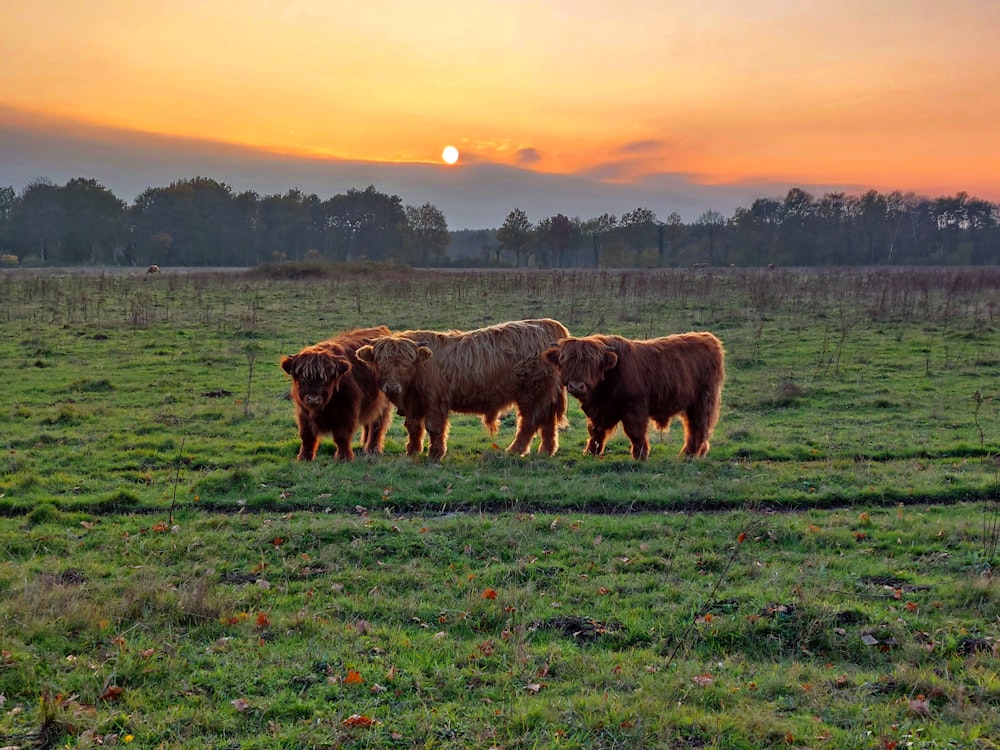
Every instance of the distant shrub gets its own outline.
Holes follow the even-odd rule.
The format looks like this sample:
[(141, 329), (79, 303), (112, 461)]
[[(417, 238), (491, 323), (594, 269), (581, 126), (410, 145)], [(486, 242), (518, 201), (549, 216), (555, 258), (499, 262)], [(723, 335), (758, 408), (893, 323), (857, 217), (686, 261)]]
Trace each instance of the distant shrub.
[(18, 265), (19, 261), (18, 256), (9, 253), (0, 254), (0, 265), (7, 266), (14, 266)]

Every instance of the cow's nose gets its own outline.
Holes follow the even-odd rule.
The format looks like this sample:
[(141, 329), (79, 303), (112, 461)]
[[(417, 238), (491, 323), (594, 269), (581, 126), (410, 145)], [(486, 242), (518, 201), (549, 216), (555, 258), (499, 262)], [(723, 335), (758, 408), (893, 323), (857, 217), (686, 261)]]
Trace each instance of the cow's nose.
[(400, 393), (402, 390), (401, 385), (397, 383), (391, 383), (387, 382), (382, 385), (382, 389), (386, 394), (393, 393)]
[(583, 393), (587, 390), (585, 384), (581, 381), (570, 381), (567, 385), (567, 390), (574, 395), (577, 394)]
[(318, 405), (321, 401), (320, 397), (315, 395), (307, 395), (304, 399), (305, 402), (310, 405)]

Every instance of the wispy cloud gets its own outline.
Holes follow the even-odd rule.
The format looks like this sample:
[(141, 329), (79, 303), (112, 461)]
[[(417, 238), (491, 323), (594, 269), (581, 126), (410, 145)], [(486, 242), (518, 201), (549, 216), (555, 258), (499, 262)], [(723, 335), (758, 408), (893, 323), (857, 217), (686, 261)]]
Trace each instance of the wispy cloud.
[(537, 149), (528, 147), (519, 149), (515, 152), (515, 163), (522, 166), (526, 166), (536, 164), (540, 162), (542, 157)]

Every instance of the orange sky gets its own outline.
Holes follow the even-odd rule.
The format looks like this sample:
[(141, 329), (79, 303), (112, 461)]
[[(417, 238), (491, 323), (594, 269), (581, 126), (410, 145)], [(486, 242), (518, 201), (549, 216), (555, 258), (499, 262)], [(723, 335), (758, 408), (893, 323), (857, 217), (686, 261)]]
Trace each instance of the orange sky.
[(656, 0), (424, 0), (420, 2), (317, 0), (5, 0), (0, 6), (0, 108), (69, 132), (83, 124), (237, 144), (285, 154), (375, 162), (439, 163), (442, 146), (453, 142), (463, 154), (458, 167), (495, 162), (537, 172), (580, 175), (619, 185), (660, 175), (681, 175), (696, 186), (748, 182), (862, 186), (939, 195), (962, 191), (1000, 202), (1000, 3), (995, 0), (708, 0), (696, 3)]

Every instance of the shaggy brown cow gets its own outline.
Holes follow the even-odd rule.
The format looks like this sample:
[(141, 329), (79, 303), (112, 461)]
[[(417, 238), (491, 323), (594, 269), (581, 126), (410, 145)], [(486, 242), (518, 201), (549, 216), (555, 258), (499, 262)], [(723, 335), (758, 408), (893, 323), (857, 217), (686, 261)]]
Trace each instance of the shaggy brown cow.
[(158, 265), (152, 264), (147, 267), (146, 272), (148, 274), (159, 273), (160, 269)]
[(446, 454), (450, 411), (482, 415), (483, 423), (491, 434), (497, 432), (499, 415), (515, 404), (518, 412), (517, 433), (507, 452), (523, 455), (529, 453), (536, 432), (542, 433), (538, 452), (553, 455), (558, 447), (557, 429), (564, 425), (567, 399), (555, 373), (540, 360), (540, 353), (554, 341), (568, 335), (567, 329), (554, 319), (540, 319), (509, 322), (466, 332), (408, 331), (381, 338), (358, 350), (357, 357), (372, 367), (382, 388), (404, 418), (408, 435), (407, 454), (413, 456), (422, 453), (425, 429), (430, 438), (429, 459), (440, 460)]
[(304, 349), (296, 355), (281, 358), (281, 367), (292, 379), (292, 397), (296, 406), (296, 418), (301, 444), (297, 460), (314, 460), (321, 434), (331, 434), (336, 446), (336, 459), (353, 460), (352, 440), (360, 425), (362, 429), (362, 443), (365, 454), (382, 454), (385, 436), (392, 419), (391, 404), (382, 392), (369, 368), (357, 362), (356, 349), (392, 332), (384, 326), (374, 328), (355, 329)]
[(630, 442), (633, 459), (646, 460), (649, 454), (648, 425), (651, 418), (660, 430), (667, 430), (673, 417), (680, 417), (685, 429), (684, 454), (703, 457), (709, 450), (709, 439), (718, 420), (722, 390), (725, 377), (723, 344), (710, 332), (694, 332), (641, 341), (603, 335), (563, 339), (543, 353), (543, 359), (558, 371), (561, 382), (579, 402), (588, 420), (589, 439), (584, 452), (598, 456), (603, 453), (606, 440), (619, 422)]

